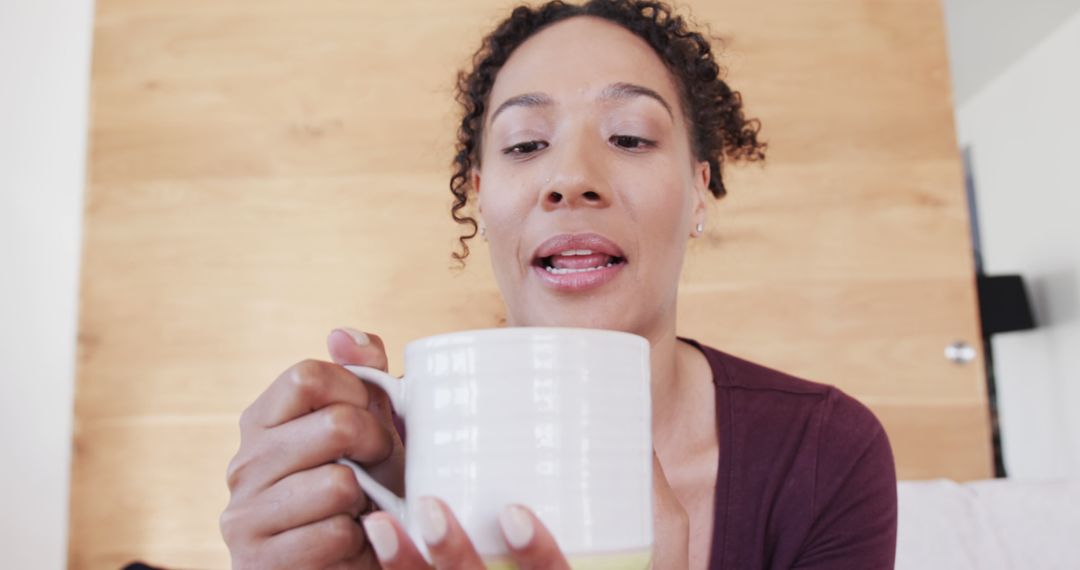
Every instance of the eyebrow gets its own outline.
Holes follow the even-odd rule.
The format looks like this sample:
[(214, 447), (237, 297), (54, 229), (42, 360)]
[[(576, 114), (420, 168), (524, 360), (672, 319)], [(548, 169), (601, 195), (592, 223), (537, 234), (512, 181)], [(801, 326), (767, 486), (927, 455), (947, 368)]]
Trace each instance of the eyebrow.
[(550, 106), (554, 103), (549, 95), (542, 93), (527, 93), (512, 97), (504, 101), (492, 114), (488, 124), (492, 124), (497, 116), (503, 111), (509, 108), (517, 106), (524, 107), (539, 107)]
[[(668, 115), (674, 120), (674, 115), (670, 104), (657, 92), (647, 87), (636, 84), (624, 82), (618, 82), (607, 86), (602, 90), (598, 98), (603, 101), (624, 101), (640, 97), (647, 97), (653, 99), (663, 106)], [(510, 98), (499, 105), (491, 115), (489, 124), (493, 123), (496, 117), (503, 111), (512, 107), (544, 107), (554, 105), (554, 100), (545, 93), (535, 92), (518, 95)]]
[(650, 88), (635, 84), (622, 82), (618, 82), (610, 85), (604, 88), (599, 97), (601, 100), (616, 101), (623, 101), (643, 96), (654, 99), (662, 105), (670, 117), (674, 120), (674, 116), (672, 108), (666, 100), (658, 93)]

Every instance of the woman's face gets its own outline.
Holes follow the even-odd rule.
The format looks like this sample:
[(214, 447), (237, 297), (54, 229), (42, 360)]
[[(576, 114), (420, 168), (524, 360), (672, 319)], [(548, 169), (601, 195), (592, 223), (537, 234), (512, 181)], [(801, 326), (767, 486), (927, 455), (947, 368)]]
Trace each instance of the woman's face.
[(704, 221), (709, 168), (693, 157), (674, 79), (647, 43), (617, 25), (593, 17), (577, 17), (553, 25), (523, 43), (500, 70), (492, 90), (483, 132), (481, 166), (473, 172), (472, 183), (478, 194), (481, 219), (486, 228), (495, 275), (507, 306), (509, 324), (516, 326), (574, 326), (623, 330), (650, 336), (673, 326), (678, 280), (687, 243), (695, 225)]

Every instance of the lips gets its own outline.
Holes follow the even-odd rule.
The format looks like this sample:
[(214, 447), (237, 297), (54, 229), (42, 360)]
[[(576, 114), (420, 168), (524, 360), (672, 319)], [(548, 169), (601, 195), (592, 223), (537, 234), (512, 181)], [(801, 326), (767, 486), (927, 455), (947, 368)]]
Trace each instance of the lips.
[(556, 236), (545, 241), (536, 249), (532, 263), (535, 272), (545, 284), (562, 291), (580, 291), (597, 287), (611, 280), (628, 262), (622, 249), (610, 239), (595, 233), (584, 234), (567, 234)]

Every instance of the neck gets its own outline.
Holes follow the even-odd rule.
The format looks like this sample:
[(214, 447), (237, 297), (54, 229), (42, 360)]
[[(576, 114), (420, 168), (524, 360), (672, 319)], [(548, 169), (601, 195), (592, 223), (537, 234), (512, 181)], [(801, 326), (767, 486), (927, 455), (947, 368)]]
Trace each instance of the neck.
[(674, 318), (647, 336), (651, 347), (651, 388), (654, 447), (659, 448), (665, 445), (668, 439), (676, 436), (676, 428), (681, 409), (685, 409), (680, 397), (691, 393), (683, 387), (688, 381), (683, 371), (684, 367), (680, 355), (682, 343), (676, 337)]

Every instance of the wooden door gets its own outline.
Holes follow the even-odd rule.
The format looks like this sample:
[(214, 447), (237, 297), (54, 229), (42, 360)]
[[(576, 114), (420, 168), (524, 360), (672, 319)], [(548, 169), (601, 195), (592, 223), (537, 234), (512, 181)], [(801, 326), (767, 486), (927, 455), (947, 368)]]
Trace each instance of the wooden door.
[[(216, 525), (227, 499), (224, 470), (238, 444), (237, 415), (284, 367), (306, 357), (324, 357), (324, 335), (346, 323), (382, 333), (394, 358), (407, 340), (436, 332), (499, 325), (503, 310), (481, 245), (465, 271), (453, 271), (449, 257), (458, 229), (449, 220), (447, 183), (455, 123), (452, 77), (510, 2), (477, 0), (368, 3), (354, 0), (98, 0), (93, 63), (91, 153), (87, 190), (71, 505), (70, 562), (73, 568), (116, 568), (133, 558), (176, 567), (225, 568), (229, 561)], [(681, 334), (801, 376), (837, 384), (873, 407), (889, 429), (901, 477), (973, 479), (992, 474), (982, 362), (956, 367), (942, 356), (948, 342), (978, 338), (968, 225), (956, 146), (940, 6), (933, 0), (818, 0), (798, 2), (692, 2), (695, 16), (729, 39), (726, 62), (752, 113), (762, 119), (771, 148), (767, 166), (732, 170), (731, 195), (714, 207), (708, 237), (694, 243), (686, 269), (680, 308)]]

